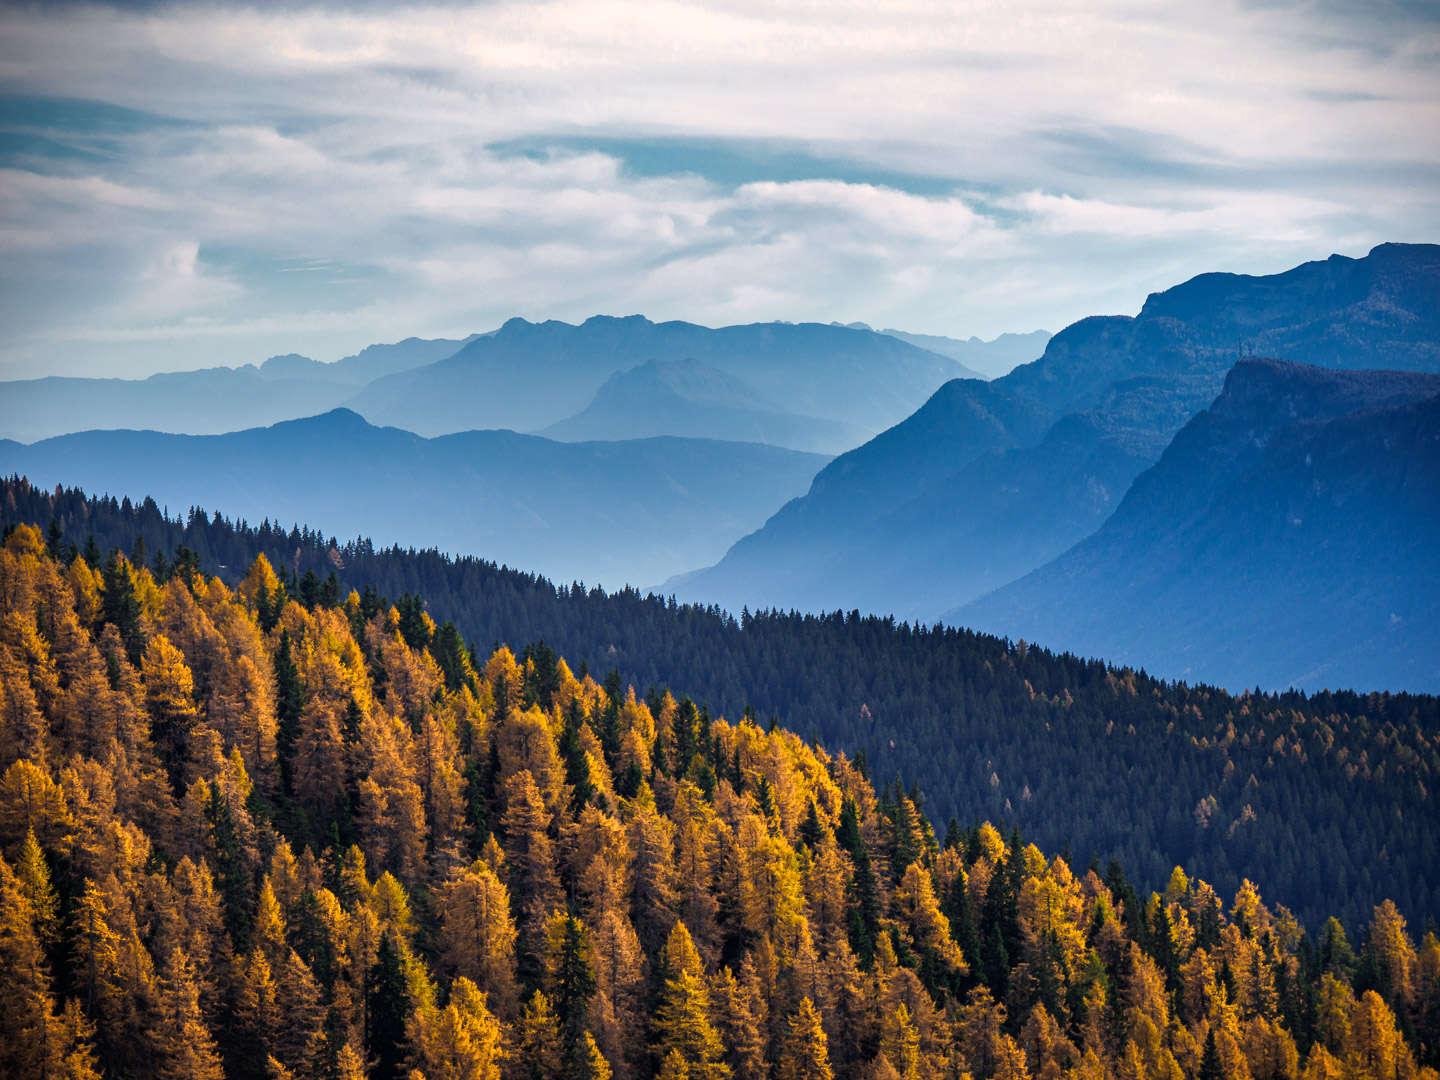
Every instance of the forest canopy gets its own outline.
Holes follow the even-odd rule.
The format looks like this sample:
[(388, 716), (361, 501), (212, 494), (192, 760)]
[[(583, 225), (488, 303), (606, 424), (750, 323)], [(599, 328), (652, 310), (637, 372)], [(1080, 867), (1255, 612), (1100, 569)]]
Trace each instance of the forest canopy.
[(916, 626), (850, 613), (723, 612), (639, 593), (562, 585), (478, 559), (341, 541), (305, 527), (252, 526), (196, 510), (172, 520), (149, 499), (137, 504), (58, 488), (48, 493), (14, 477), (1, 483), (0, 524), (32, 523), (62, 559), (85, 552), (97, 566), (113, 546), (159, 574), (179, 557), (234, 586), (262, 553), (301, 604), (336, 604), (354, 588), (369, 611), (393, 603), (413, 621), (422, 612), (485, 655), (507, 642), (516, 654), (565, 655), (577, 671), (618, 672), (621, 684), (688, 696), (717, 716), (755, 716), (866, 762), (877, 781), (902, 775), (921, 812), (942, 832), (952, 816), (968, 827), (986, 819), (1016, 827), (1045, 850), (1069, 853), (1077, 865), (1119, 859), (1141, 890), (1163, 889), (1175, 864), (1231, 896), (1247, 878), (1311, 927), (1334, 915), (1353, 935), (1362, 931), (1375, 905), (1389, 898), (1415, 927), (1440, 917), (1440, 811), (1430, 795), (1440, 772), (1440, 703), (1432, 696), (1378, 693), (1239, 693), (1154, 679), (1138, 671), (954, 628)]
[(154, 571), (113, 550), (96, 564), (25, 524), (9, 531), (0, 560), (0, 1074), (19, 1077), (324, 1077), (831, 1080), (837, 1077), (1433, 1077), (1440, 1032), (1440, 943), (1431, 931), (1418, 940), (1394, 904), (1377, 903), (1354, 945), (1338, 920), (1309, 927), (1246, 881), (1230, 896), (1175, 867), (1161, 891), (1137, 890), (1119, 863), (1083, 868), (984, 822), (936, 833), (903, 784), (872, 785), (863, 763), (746, 715), (732, 722), (663, 691), (638, 695), (614, 673), (597, 682), (548, 649), (474, 651), (412, 597), (386, 607), (357, 592), (298, 599), (263, 555), (232, 585), (202, 572), (188, 549)]

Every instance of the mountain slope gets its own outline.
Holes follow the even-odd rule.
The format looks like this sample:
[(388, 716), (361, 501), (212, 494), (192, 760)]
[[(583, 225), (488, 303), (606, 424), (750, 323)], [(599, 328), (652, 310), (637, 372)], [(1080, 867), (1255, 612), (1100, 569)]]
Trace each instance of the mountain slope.
[(544, 429), (538, 434), (562, 441), (606, 440), (647, 437), (682, 432), (691, 437), (754, 442), (824, 453), (840, 453), (863, 441), (863, 433), (849, 425), (802, 416), (787, 410), (746, 383), (697, 360), (671, 361), (651, 360), (633, 369), (611, 375), (584, 410)]
[[(720, 563), (676, 583), (680, 596), (738, 606), (855, 607), (930, 619), (1040, 565), (1098, 528), (1136, 474), (1155, 462), (1180, 426), (1215, 399), (1239, 346), (1261, 341), (1287, 358), (1322, 365), (1440, 370), (1440, 246), (1387, 244), (1358, 260), (1337, 256), (1268, 278), (1211, 273), (1149, 298), (1138, 316), (1087, 317), (1051, 337), (1041, 358), (987, 384), (992, 409), (1024, 410), (1032, 422), (993, 442), (984, 416), (956, 412), (951, 422), (967, 429), (933, 441), (914, 442), (881, 436), (832, 463), (803, 501), (785, 508), (756, 535), (741, 540)], [(901, 479), (902, 498), (873, 500), (868, 491), (870, 473)], [(951, 443), (1027, 453), (950, 456)], [(840, 467), (865, 462), (853, 481)], [(896, 517), (886, 517), (911, 499), (917, 501)]]
[(569, 444), (507, 431), (467, 432), (430, 440), (397, 429), (373, 427), (351, 411), (338, 410), (322, 416), (219, 436), (182, 436), (130, 431), (78, 433), (26, 446), (0, 443), (0, 472), (23, 473), (41, 484), (77, 476), (92, 490), (154, 498), (173, 507), (222, 503), (249, 520), (323, 520), (340, 535), (372, 534), (379, 543), (432, 543), (450, 551), (474, 553), (557, 577), (618, 585), (658, 581), (722, 550), (808, 484), (824, 457), (755, 444), (672, 438)]
[(1114, 515), (1097, 534), (1034, 573), (954, 612), (952, 618), (988, 631), (1034, 639), (1090, 655), (1104, 654), (1163, 674), (1235, 687), (1351, 685), (1386, 689), (1440, 687), (1440, 435), (1440, 376), (1405, 372), (1338, 372), (1276, 361), (1246, 361), (1236, 366), (1212, 407), (1187, 424), (1155, 466), (1138, 479)]
[(442, 362), (376, 381), (350, 402), (350, 406), (376, 423), (391, 424), (430, 435), (487, 426), (539, 431), (585, 409), (609, 376), (652, 360), (697, 360), (743, 382), (797, 414), (859, 427), (865, 435), (876, 433), (906, 417), (956, 371), (953, 361), (880, 334), (841, 327), (771, 323), (713, 329), (682, 322), (654, 323), (640, 316), (621, 318), (595, 316), (578, 326), (552, 321), (536, 324), (512, 318), (496, 334), (478, 339)]
[(942, 387), (911, 417), (830, 463), (816, 477), (808, 492), (784, 506), (758, 531), (738, 542), (717, 565), (669, 584), (682, 598), (718, 601), (736, 610), (743, 606), (818, 609), (853, 606), (843, 566), (841, 579), (827, 577), (826, 568), (835, 568), (834, 556), (873, 520), (896, 509), (953, 473), (958, 464), (1032, 441), (1043, 428), (1042, 419), (1024, 402), (994, 391), (993, 384), (975, 380), (955, 380)]
[(374, 345), (334, 363), (323, 363), (295, 354), (273, 357), (261, 365), (162, 373), (140, 380), (49, 377), (0, 383), (0, 437), (29, 442), (77, 431), (127, 429), (196, 434), (216, 434), (313, 415), (336, 407), (373, 379), (447, 356), (469, 341), (408, 339), (394, 345)]

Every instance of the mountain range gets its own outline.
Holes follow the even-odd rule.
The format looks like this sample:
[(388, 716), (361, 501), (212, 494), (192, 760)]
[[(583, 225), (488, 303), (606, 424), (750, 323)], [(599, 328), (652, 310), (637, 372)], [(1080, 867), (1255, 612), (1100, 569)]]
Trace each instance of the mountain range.
[(879, 332), (954, 359), (978, 377), (988, 379), (1001, 377), (1021, 364), (1027, 363), (1041, 355), (1052, 334), (1040, 329), (1029, 333), (1004, 333), (987, 342), (975, 336), (963, 340), (938, 335), (918, 334), (887, 328)]
[(319, 522), (339, 537), (366, 535), (383, 544), (422, 545), (485, 557), (562, 579), (618, 586), (659, 581), (686, 567), (716, 559), (735, 538), (757, 527), (774, 508), (806, 488), (825, 457), (752, 443), (666, 437), (610, 442), (565, 443), (509, 431), (472, 431), (428, 439), (399, 429), (373, 426), (352, 411), (341, 409), (316, 417), (223, 435), (193, 436), (134, 431), (99, 431), (70, 434), (28, 445), (0, 441), (0, 473), (26, 475), (36, 484), (82, 483), (91, 490), (139, 499), (147, 496), (173, 508), (215, 504), (251, 521)]
[[(622, 318), (595, 316), (578, 326), (556, 321), (537, 323), (511, 318), (495, 334), (477, 339), (441, 362), (375, 380), (349, 404), (369, 420), (431, 435), (471, 428), (503, 427), (538, 432), (596, 407), (576, 428), (619, 410), (633, 424), (663, 425), (664, 421), (641, 416), (655, 379), (639, 378), (611, 385), (598, 403), (595, 397), (613, 376), (654, 361), (696, 361), (728, 377), (725, 407), (753, 410), (758, 401), (763, 417), (733, 420), (773, 431), (777, 415), (794, 414), (782, 422), (799, 430), (814, 431), (814, 420), (855, 429), (861, 441), (902, 420), (958, 372), (955, 361), (890, 337), (863, 330), (816, 324), (766, 323), (713, 329), (683, 322), (655, 323), (639, 315)], [(668, 425), (666, 434), (689, 434), (682, 426)]]
[(336, 407), (377, 378), (436, 361), (472, 340), (410, 338), (395, 344), (374, 345), (330, 365), (295, 354), (273, 357), (262, 364), (162, 373), (140, 380), (53, 377), (0, 383), (0, 437), (29, 442), (66, 433), (97, 429), (148, 429), (187, 434), (218, 434), (313, 415)]
[(722, 603), (732, 608), (863, 609), (931, 621), (1043, 565), (1095, 531), (1114, 511), (1136, 477), (1158, 461), (1174, 434), (1214, 400), (1241, 352), (1254, 350), (1321, 367), (1440, 371), (1440, 246), (1385, 244), (1359, 260), (1336, 256), (1269, 277), (1210, 273), (1148, 298), (1138, 316), (1092, 317), (1073, 324), (1050, 339), (1041, 358), (991, 382), (952, 380), (906, 421), (829, 463), (804, 497), (782, 508), (757, 532), (738, 541), (719, 564), (670, 582), (680, 598)]
[[(1436, 624), (1427, 479), (1429, 373), (1440, 372), (1440, 246), (1383, 244), (1361, 259), (1335, 256), (1271, 276), (1205, 274), (1148, 298), (1137, 315), (1088, 317), (1053, 335), (1015, 335), (980, 346), (1021, 350), (1043, 344), (1043, 355), (994, 379), (949, 376), (966, 368), (936, 351), (948, 341), (852, 326), (776, 323), (723, 327), (596, 316), (579, 325), (513, 319), (487, 335), (375, 347), (329, 366), (292, 354), (252, 367), (160, 375), (144, 381), (44, 380), (0, 385), (0, 421), (30, 432), (100, 414), (132, 426), (219, 428), (236, 417), (312, 410), (323, 415), (200, 439), (124, 430), (0, 445), (0, 469), (183, 505), (220, 503), (250, 517), (324, 521), (338, 532), (483, 555), (562, 578), (647, 585), (731, 609), (861, 610), (915, 621), (953, 620), (1225, 685), (1435, 685), (1425, 628)], [(1331, 597), (1323, 632), (1283, 622), (1320, 595)], [(1242, 437), (1216, 419), (1237, 416), (1242, 399), (1252, 414)], [(1325, 381), (1326, 371), (1388, 371), (1371, 379)], [(1282, 505), (1307, 526), (1293, 537), (1280, 527)], [(1218, 442), (1187, 457), (1199, 430)], [(1296, 465), (1299, 445), (1320, 465)], [(395, 496), (365, 500), (369, 484)], [(463, 423), (513, 430), (452, 430)], [(330, 411), (339, 396), (356, 408)]]
[(1234, 366), (1217, 401), (1185, 426), (1153, 467), (1144, 472), (1100, 530), (1038, 570), (949, 614), (949, 621), (1136, 666), (1164, 676), (1237, 688), (1256, 686), (1440, 689), (1440, 392), (1440, 375), (1385, 371), (1338, 371), (1273, 360), (1246, 360)]
[(394, 345), (377, 345), (330, 365), (295, 354), (273, 357), (261, 365), (159, 374), (143, 380), (49, 378), (0, 383), (0, 436), (24, 442), (87, 429), (152, 429), (175, 433), (216, 434), (310, 416), (344, 405), (373, 422), (430, 436), (484, 428), (543, 433), (567, 440), (632, 438), (638, 433), (753, 441), (830, 454), (848, 450), (909, 415), (939, 386), (958, 375), (976, 374), (949, 357), (868, 329), (810, 324), (769, 323), (713, 329), (688, 323), (596, 316), (579, 325), (511, 319), (497, 330), (460, 340), (412, 338)]

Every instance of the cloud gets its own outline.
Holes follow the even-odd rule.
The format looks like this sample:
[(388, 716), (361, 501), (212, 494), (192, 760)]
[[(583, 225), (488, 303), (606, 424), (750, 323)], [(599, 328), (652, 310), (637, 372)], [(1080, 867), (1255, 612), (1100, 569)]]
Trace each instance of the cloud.
[(511, 315), (580, 319), (600, 311), (708, 321), (839, 318), (963, 336), (1059, 326), (1094, 311), (1135, 311), (1147, 293), (1212, 268), (1262, 272), (1387, 240), (1440, 240), (1440, 26), (1416, 5), (1394, 5), (1384, 19), (1350, 3), (1222, 3), (1198, 9), (1114, 0), (1077, 9), (1071, 3), (703, 4), (557, 1), (480, 5), (72, 5), (0, 8), (0, 377), (251, 362), (292, 349), (329, 359), (377, 340), (488, 329)]

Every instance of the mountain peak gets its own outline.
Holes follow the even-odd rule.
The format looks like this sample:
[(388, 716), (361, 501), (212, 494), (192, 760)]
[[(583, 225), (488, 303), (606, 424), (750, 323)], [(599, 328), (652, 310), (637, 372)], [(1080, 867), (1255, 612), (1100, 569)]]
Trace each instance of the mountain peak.
[(632, 327), (655, 325), (646, 316), (639, 314), (634, 314), (627, 316), (613, 316), (597, 314), (586, 319), (582, 326), (601, 326), (608, 325)]
[(377, 428), (358, 413), (346, 407), (336, 407), (326, 412), (307, 417), (280, 422), (273, 428), (296, 430), (312, 430), (337, 434), (347, 434)]

